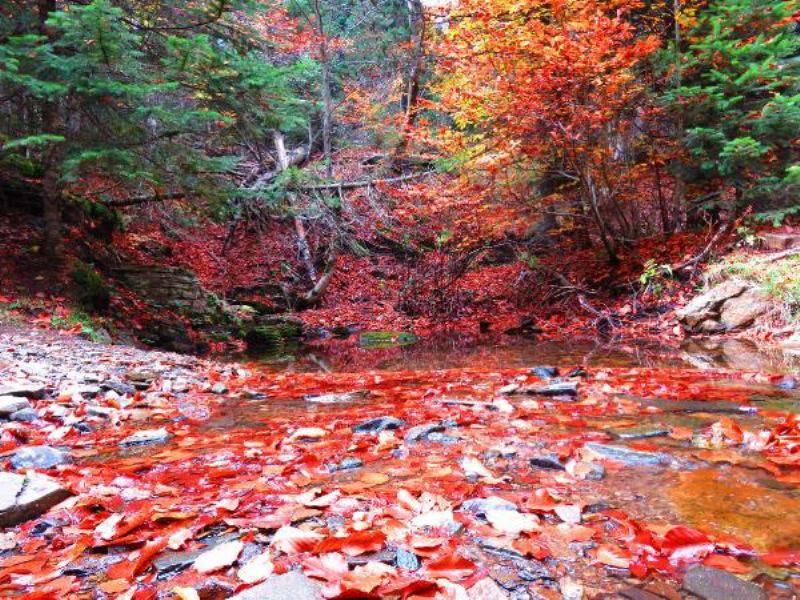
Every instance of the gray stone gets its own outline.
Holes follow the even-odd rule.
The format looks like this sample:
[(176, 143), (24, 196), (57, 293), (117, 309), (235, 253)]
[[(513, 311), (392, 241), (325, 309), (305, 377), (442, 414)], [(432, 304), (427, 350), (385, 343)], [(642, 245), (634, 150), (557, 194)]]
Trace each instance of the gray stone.
[(9, 418), (13, 421), (24, 422), (30, 422), (34, 421), (39, 418), (37, 411), (32, 408), (25, 408), (15, 412), (11, 414)]
[(753, 583), (745, 581), (728, 572), (713, 568), (702, 566), (696, 566), (687, 572), (683, 582), (683, 589), (706, 600), (766, 600), (768, 596), (764, 589)]
[(656, 437), (664, 436), (668, 434), (669, 430), (665, 428), (653, 427), (633, 427), (635, 428), (619, 429), (614, 429), (610, 430), (613, 435), (618, 438), (624, 440), (629, 440), (646, 439)]
[(748, 286), (743, 282), (732, 280), (727, 280), (693, 299), (684, 307), (676, 312), (677, 319), (690, 329), (694, 328), (700, 323), (709, 319), (714, 319), (718, 314), (720, 308), (725, 301), (742, 293)]
[(353, 431), (357, 433), (377, 433), (386, 430), (392, 430), (399, 429), (407, 424), (404, 420), (389, 416), (381, 416), (364, 422), (354, 427)]
[(169, 433), (166, 429), (162, 428), (161, 429), (151, 430), (144, 430), (138, 431), (124, 439), (119, 444), (125, 446), (130, 446), (164, 442), (171, 437)]
[(724, 326), (727, 331), (743, 328), (753, 323), (756, 318), (766, 313), (770, 309), (770, 305), (755, 289), (747, 289), (743, 293), (724, 302), (720, 311), (719, 321)]
[(9, 395), (0, 396), (0, 417), (7, 417), (16, 412), (27, 408), (31, 408), (31, 406), (27, 399), (20, 397)]
[(557, 367), (549, 366), (538, 366), (533, 368), (532, 368), (530, 372), (541, 379), (552, 379), (558, 377), (559, 372)]
[(8, 383), (0, 384), (0, 396), (19, 396), (38, 399), (43, 397), (45, 393), (45, 387), (43, 384), (22, 382), (24, 383)]
[(578, 392), (578, 381), (567, 380), (569, 381), (559, 381), (541, 385), (525, 386), (520, 388), (514, 393), (547, 396), (577, 396)]
[(671, 461), (666, 454), (635, 450), (622, 446), (609, 445), (591, 442), (583, 446), (602, 458), (622, 463), (628, 466), (655, 466), (667, 464)]
[(410, 571), (417, 571), (420, 567), (420, 562), (417, 556), (413, 553), (402, 548), (398, 548), (396, 552), (395, 561), (395, 565), (400, 568)]
[(786, 377), (780, 381), (777, 385), (780, 389), (789, 390), (793, 390), (797, 388), (798, 384), (797, 380), (791, 377)]
[(284, 574), (271, 576), (263, 582), (232, 597), (232, 600), (323, 600), (319, 586), (299, 571), (291, 571)]
[(543, 454), (532, 457), (529, 461), (532, 467), (551, 470), (566, 470), (560, 459), (556, 454), (549, 453), (547, 454)]
[(43, 475), (34, 474), (29, 477), (14, 473), (0, 472), (0, 527), (10, 527), (38, 516), (68, 497), (70, 493), (59, 485), (56, 481)]
[(337, 464), (329, 465), (329, 471), (332, 472), (351, 470), (356, 469), (362, 467), (364, 463), (359, 459), (352, 457), (347, 457)]
[(470, 512), (479, 515), (484, 514), (488, 511), (493, 510), (503, 510), (516, 511), (517, 507), (514, 503), (496, 496), (490, 496), (485, 498), (475, 498), (466, 500), (460, 505), (460, 510)]
[(426, 440), (431, 433), (440, 432), (445, 432), (445, 426), (440, 423), (429, 423), (410, 428), (406, 434), (404, 439), (407, 444), (415, 443), (421, 441)]
[(17, 469), (38, 468), (48, 469), (67, 462), (68, 456), (63, 452), (55, 448), (48, 446), (30, 446), (19, 449), (15, 452), (11, 459), (12, 466)]
[(351, 402), (369, 395), (368, 391), (359, 390), (341, 393), (331, 393), (315, 395), (305, 395), (304, 400), (314, 403), (323, 404), (334, 404)]
[(102, 384), (102, 388), (110, 390), (120, 395), (133, 394), (136, 392), (136, 388), (132, 385), (128, 383), (117, 381), (112, 381), (108, 382), (105, 382)]

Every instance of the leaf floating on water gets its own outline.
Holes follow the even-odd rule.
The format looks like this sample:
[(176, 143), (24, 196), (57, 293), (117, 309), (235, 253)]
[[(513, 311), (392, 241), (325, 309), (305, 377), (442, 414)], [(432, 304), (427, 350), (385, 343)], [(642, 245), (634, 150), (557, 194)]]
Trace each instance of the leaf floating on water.
[(288, 525), (278, 529), (272, 539), (271, 546), (287, 554), (294, 554), (313, 549), (325, 536), (322, 534)]

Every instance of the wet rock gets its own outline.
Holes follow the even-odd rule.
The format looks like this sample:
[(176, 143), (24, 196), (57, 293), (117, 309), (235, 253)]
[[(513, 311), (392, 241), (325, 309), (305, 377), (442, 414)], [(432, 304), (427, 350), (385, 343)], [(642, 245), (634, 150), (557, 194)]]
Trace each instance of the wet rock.
[(354, 427), (353, 431), (357, 433), (378, 433), (385, 430), (392, 430), (399, 429), (407, 424), (404, 420), (389, 416), (381, 416), (364, 422)]
[(490, 578), (484, 578), (479, 581), (470, 588), (467, 593), (468, 600), (508, 600), (509, 595), (505, 592)]
[(214, 383), (211, 388), (211, 392), (215, 394), (225, 394), (228, 390), (228, 389), (223, 383), (220, 382)]
[(627, 588), (620, 591), (621, 596), (630, 600), (663, 600), (663, 596), (660, 596), (641, 588), (632, 586), (632, 587)]
[(114, 392), (120, 395), (131, 395), (136, 392), (136, 388), (132, 385), (124, 382), (116, 381), (109, 381), (102, 384), (103, 388)]
[(546, 396), (577, 396), (578, 392), (578, 381), (561, 381), (542, 385), (526, 386), (520, 387), (517, 393)]
[(17, 411), (11, 414), (9, 418), (13, 421), (24, 422), (31, 422), (36, 420), (39, 416), (36, 410), (32, 408), (28, 407)]
[(291, 571), (284, 574), (271, 576), (263, 582), (232, 597), (233, 600), (323, 600), (319, 586), (299, 571)]
[(531, 369), (530, 373), (541, 379), (552, 379), (558, 377), (559, 371), (557, 367), (549, 366), (538, 366)]
[(532, 457), (529, 462), (532, 467), (537, 468), (551, 470), (566, 470), (560, 459), (556, 454), (549, 453), (547, 454), (543, 454)]
[(59, 485), (56, 481), (43, 475), (35, 474), (28, 476), (0, 471), (0, 527), (10, 527), (38, 516), (68, 497), (70, 493)]
[(426, 437), (426, 441), (437, 443), (446, 444), (456, 444), (459, 440), (458, 438), (441, 432), (433, 432)]
[(363, 466), (363, 461), (359, 459), (352, 457), (347, 457), (337, 464), (329, 465), (329, 471), (334, 472), (357, 469)]
[(13, 455), (11, 459), (11, 463), (14, 468), (19, 469), (38, 468), (47, 469), (67, 462), (68, 455), (58, 449), (48, 446), (32, 446), (19, 449)]
[(484, 498), (475, 498), (466, 500), (460, 505), (460, 510), (470, 512), (478, 515), (482, 515), (491, 510), (507, 510), (516, 511), (517, 507), (514, 503), (496, 496), (491, 496)]
[(613, 435), (619, 439), (626, 440), (631, 440), (646, 439), (656, 437), (664, 436), (668, 434), (669, 430), (665, 428), (653, 427), (633, 427), (635, 428), (621, 429), (614, 429), (610, 430)]
[(440, 433), (445, 431), (445, 426), (440, 423), (429, 423), (410, 428), (406, 434), (404, 439), (407, 444), (411, 444), (425, 440), (433, 433)]
[(157, 578), (161, 580), (169, 578), (185, 570), (191, 566), (199, 556), (205, 552), (208, 548), (203, 548), (193, 551), (173, 551), (163, 552), (158, 555), (153, 563), (158, 573)]
[(303, 398), (308, 402), (323, 404), (329, 404), (346, 403), (351, 402), (369, 395), (369, 391), (349, 391), (351, 392), (339, 393), (332, 393), (317, 395), (307, 395)]
[(22, 383), (13, 383), (7, 382), (0, 385), (0, 396), (21, 396), (21, 397), (38, 399), (43, 398), (45, 393), (46, 388), (43, 384), (26, 382)]
[(26, 398), (9, 395), (4, 396), (0, 396), (0, 417), (8, 417), (14, 413), (27, 408), (31, 408), (31, 405)]
[(138, 431), (124, 439), (119, 444), (123, 446), (131, 446), (164, 442), (170, 438), (169, 432), (164, 428), (152, 430), (144, 430)]
[(395, 566), (410, 571), (417, 571), (420, 567), (420, 562), (417, 556), (413, 553), (402, 548), (398, 548), (395, 557)]
[(683, 582), (683, 589), (696, 595), (706, 600), (767, 600), (767, 594), (760, 586), (743, 580), (730, 573), (717, 569), (698, 565), (687, 572)]
[(622, 446), (609, 445), (591, 442), (584, 445), (584, 447), (601, 458), (622, 463), (628, 466), (636, 467), (641, 466), (656, 466), (670, 463), (670, 458), (666, 454), (635, 450)]

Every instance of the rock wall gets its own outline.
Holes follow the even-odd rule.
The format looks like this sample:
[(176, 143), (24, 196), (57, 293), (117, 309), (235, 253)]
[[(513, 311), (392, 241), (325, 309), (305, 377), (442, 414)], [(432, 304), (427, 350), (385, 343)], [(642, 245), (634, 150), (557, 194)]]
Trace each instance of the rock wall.
[[(138, 337), (141, 341), (157, 347), (180, 352), (202, 352), (207, 344), (205, 340), (224, 341), (232, 339), (244, 339), (253, 349), (264, 350), (280, 346), (288, 340), (299, 340), (304, 334), (303, 324), (292, 316), (267, 314), (249, 305), (230, 304), (203, 288), (196, 276), (186, 269), (164, 266), (124, 265), (113, 270), (113, 276), (123, 286), (132, 291), (149, 305), (152, 317), (144, 326)], [(182, 318), (175, 319), (176, 314)]]

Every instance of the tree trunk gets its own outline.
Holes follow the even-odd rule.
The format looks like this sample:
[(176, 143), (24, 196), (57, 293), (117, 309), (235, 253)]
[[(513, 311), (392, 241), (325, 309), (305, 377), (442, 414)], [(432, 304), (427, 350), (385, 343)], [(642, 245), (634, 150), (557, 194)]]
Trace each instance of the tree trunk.
[[(60, 149), (52, 145), (43, 153), (42, 164), (44, 173), (42, 202), (44, 223), (43, 248), (45, 254), (52, 259), (59, 261), (63, 258), (64, 250), (61, 231), (62, 219), (62, 192), (58, 169)], [(58, 126), (58, 116), (57, 107), (52, 101), (43, 100), (41, 104), (42, 126), (42, 132), (56, 135)], [(56, 0), (38, 0), (37, 6), (40, 35), (50, 38), (52, 33), (47, 26), (46, 22), (52, 12), (56, 10)]]
[(314, 0), (313, 6), (317, 23), (317, 28), (321, 37), (320, 48), (320, 57), (322, 65), (322, 81), (321, 88), (323, 104), (322, 125), (323, 150), (326, 178), (331, 179), (333, 176), (331, 136), (333, 107), (331, 87), (331, 72), (327, 38), (322, 13), (320, 7), (319, 0)]
[(426, 25), (424, 15), (424, 9), (421, 0), (406, 0), (409, 13), (409, 27), (416, 36), (416, 41), (407, 78), (406, 87), (403, 93), (403, 100), (402, 104), (405, 114), (400, 140), (392, 158), (392, 170), (399, 170), (400, 164), (406, 153), (409, 145), (411, 131), (416, 121), (417, 116), (421, 74), (423, 69), (425, 36)]

